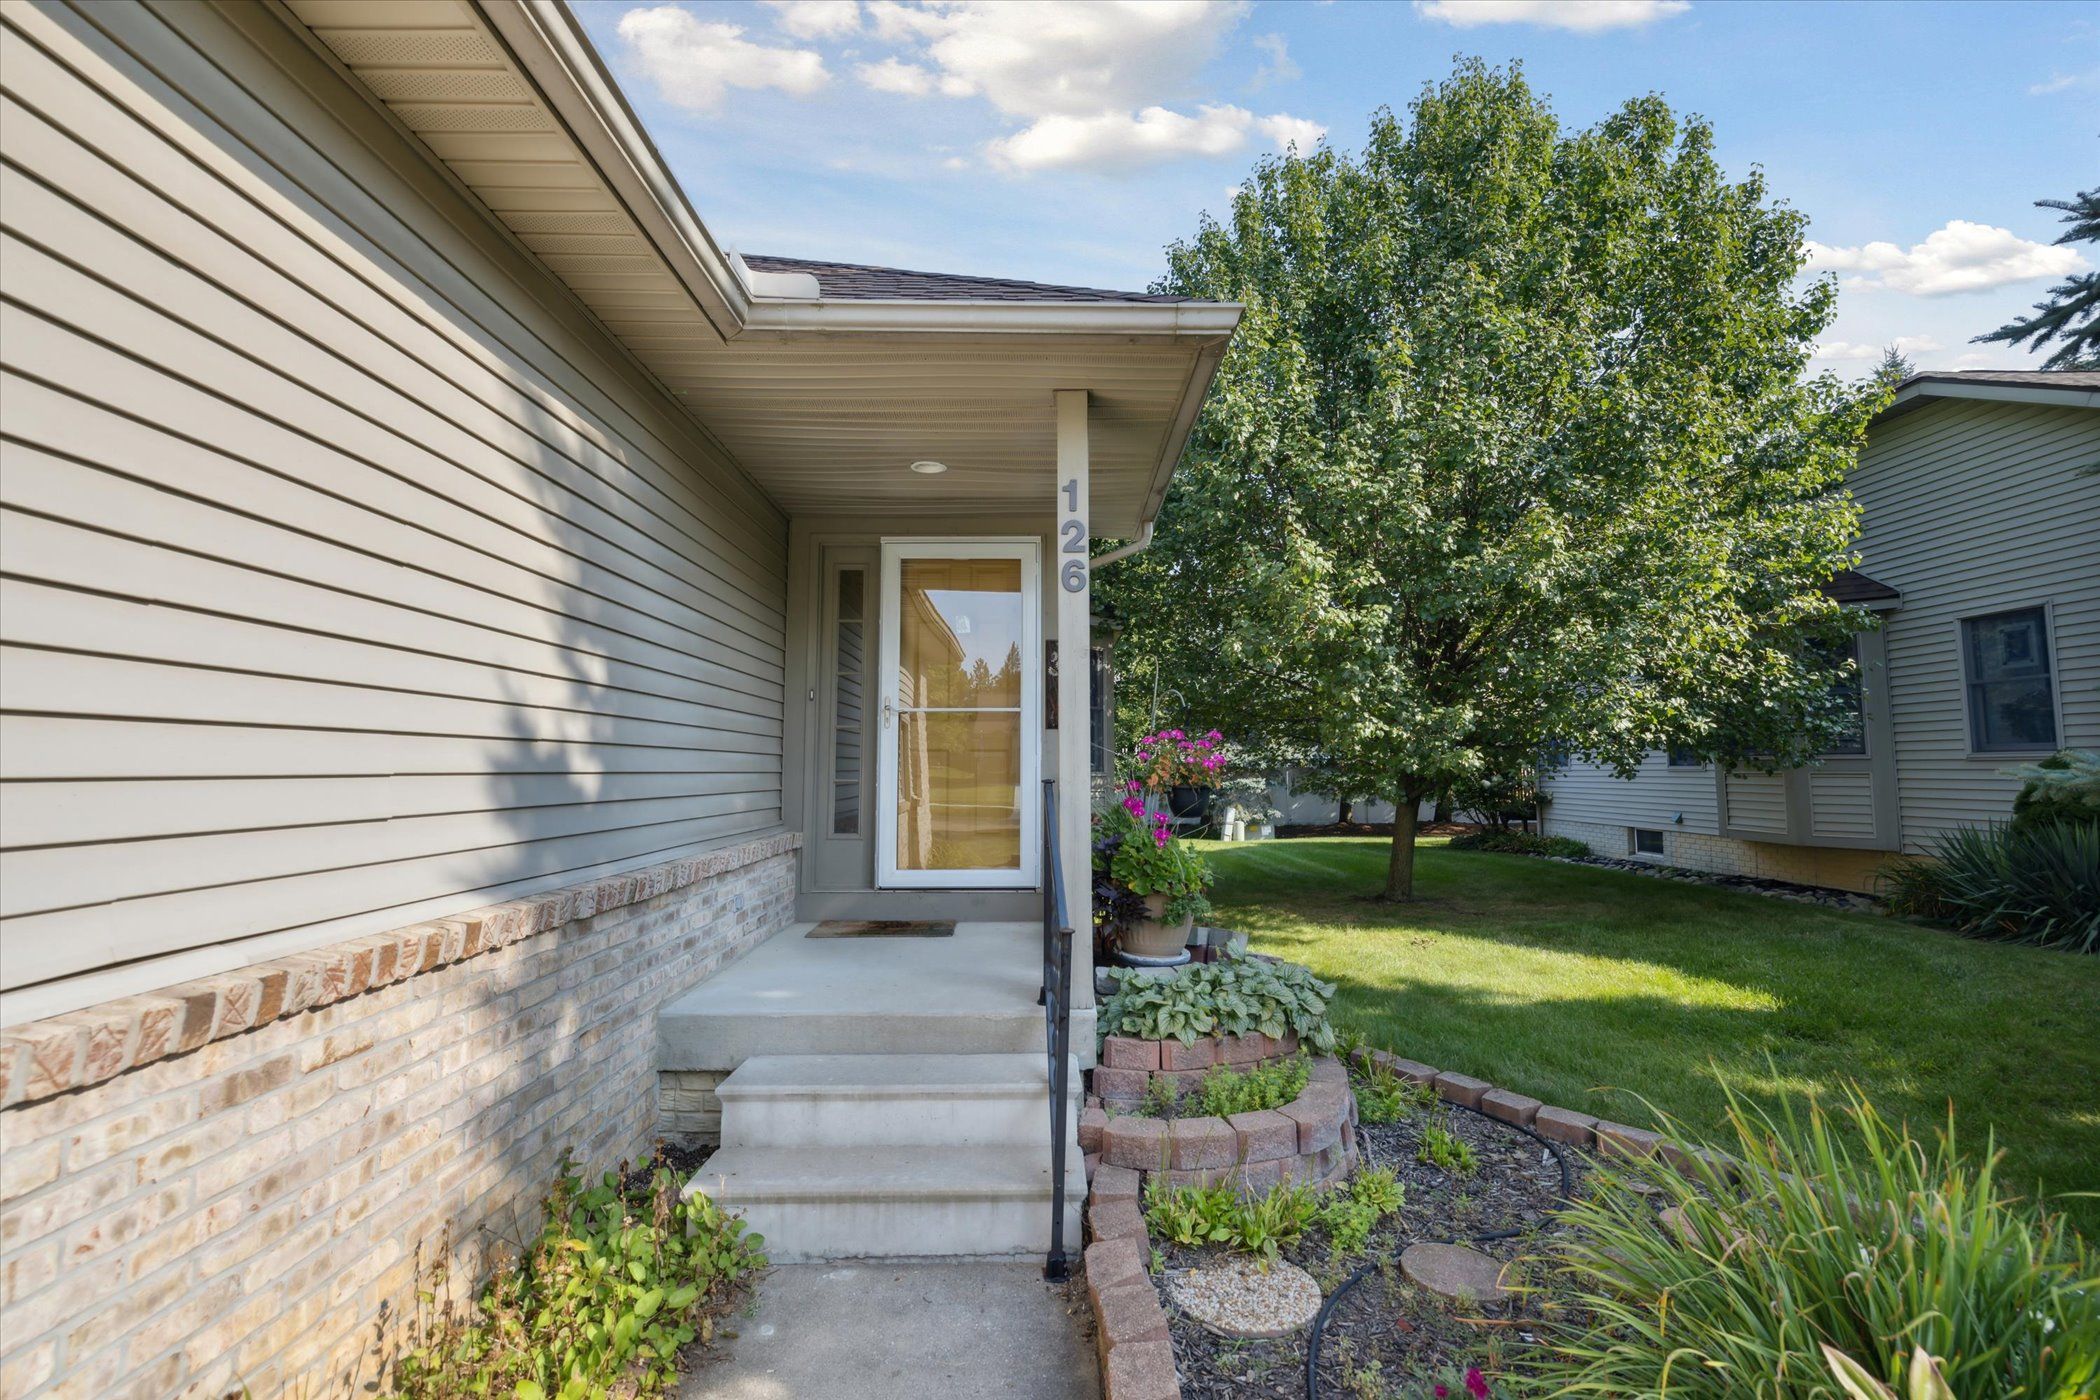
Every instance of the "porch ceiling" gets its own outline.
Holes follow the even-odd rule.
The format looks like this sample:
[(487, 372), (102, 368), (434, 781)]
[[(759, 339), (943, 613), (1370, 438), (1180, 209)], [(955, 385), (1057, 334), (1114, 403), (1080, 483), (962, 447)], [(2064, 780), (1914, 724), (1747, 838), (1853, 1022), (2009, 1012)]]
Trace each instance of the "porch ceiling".
[[(685, 199), (561, 0), (287, 0), (288, 11), (412, 138), (691, 412), (760, 487), (790, 513), (897, 511), (941, 515), (1049, 507), (1054, 466), (1053, 390), (1083, 388), (1092, 394), (1092, 526), (1097, 536), (1132, 536), (1153, 513), (1240, 308), (1112, 293), (1006, 284), (975, 298), (950, 286), (919, 296), (822, 295), (813, 279), (750, 271), (721, 251)], [(917, 476), (907, 463), (928, 458), (949, 464), (945, 475)]]

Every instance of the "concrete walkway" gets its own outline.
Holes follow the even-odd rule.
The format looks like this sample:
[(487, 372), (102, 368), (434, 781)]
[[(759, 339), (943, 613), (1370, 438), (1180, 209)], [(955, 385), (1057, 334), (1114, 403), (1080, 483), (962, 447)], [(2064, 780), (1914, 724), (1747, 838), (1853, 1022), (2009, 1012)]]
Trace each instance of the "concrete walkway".
[(712, 1360), (685, 1378), (679, 1400), (1061, 1400), (1100, 1400), (1096, 1361), (1084, 1323), (1084, 1297), (1068, 1304), (1063, 1291), (1042, 1282), (1039, 1263), (886, 1264), (876, 1263), (781, 1266), (759, 1281), (755, 1313), (724, 1319), (722, 1340)]

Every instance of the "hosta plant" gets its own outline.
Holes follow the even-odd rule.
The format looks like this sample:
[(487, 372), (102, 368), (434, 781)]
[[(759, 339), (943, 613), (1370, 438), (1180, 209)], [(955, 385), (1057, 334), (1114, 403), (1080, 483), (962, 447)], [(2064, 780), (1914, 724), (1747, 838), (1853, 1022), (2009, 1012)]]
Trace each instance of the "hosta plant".
[[(1607, 1168), (1593, 1173), (1589, 1194), (1561, 1211), (1552, 1256), (1575, 1296), (1539, 1367), (1544, 1393), (1562, 1396), (1783, 1397), (1836, 1400), (1840, 1385), (1868, 1380), (1915, 1397), (1916, 1354), (1921, 1348), (1951, 1392), (1968, 1400), (2075, 1400), (2100, 1388), (2100, 1274), (2089, 1248), (2058, 1218), (1999, 1189), (1993, 1150), (1972, 1161), (1957, 1150), (1952, 1120), (1927, 1143), (1882, 1118), (1856, 1089), (1848, 1089), (1835, 1113), (1812, 1099), (1767, 1113), (1730, 1092), (1728, 1113), (1738, 1182), (1704, 1161), (1684, 1173), (1648, 1170), (1643, 1184), (1679, 1212), (1667, 1228), (1638, 1184)], [(1833, 1374), (1830, 1348), (1851, 1363)]]
[(1139, 970), (1115, 970), (1117, 989), (1099, 1008), (1099, 1033), (1190, 1043), (1205, 1035), (1244, 1035), (1259, 1032), (1276, 1038), (1295, 1034), (1303, 1046), (1322, 1054), (1332, 1052), (1336, 1035), (1325, 1013), (1335, 985), (1317, 979), (1301, 965), (1251, 958), (1187, 966), (1166, 977)]

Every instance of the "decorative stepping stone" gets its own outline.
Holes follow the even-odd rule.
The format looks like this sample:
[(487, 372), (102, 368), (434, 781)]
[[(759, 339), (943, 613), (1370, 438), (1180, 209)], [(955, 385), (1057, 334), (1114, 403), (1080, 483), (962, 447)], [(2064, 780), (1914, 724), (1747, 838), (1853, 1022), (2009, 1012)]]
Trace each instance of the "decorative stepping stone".
[(1461, 1245), (1422, 1243), (1410, 1246), (1401, 1254), (1401, 1270), (1407, 1279), (1449, 1300), (1497, 1304), (1513, 1295), (1503, 1284), (1505, 1262), (1477, 1250)]
[(1217, 1335), (1234, 1338), (1279, 1338), (1299, 1333), (1314, 1320), (1323, 1302), (1320, 1287), (1304, 1269), (1280, 1260), (1264, 1271), (1252, 1260), (1235, 1256), (1216, 1264), (1196, 1268), (1168, 1279), (1168, 1295), (1183, 1312)]

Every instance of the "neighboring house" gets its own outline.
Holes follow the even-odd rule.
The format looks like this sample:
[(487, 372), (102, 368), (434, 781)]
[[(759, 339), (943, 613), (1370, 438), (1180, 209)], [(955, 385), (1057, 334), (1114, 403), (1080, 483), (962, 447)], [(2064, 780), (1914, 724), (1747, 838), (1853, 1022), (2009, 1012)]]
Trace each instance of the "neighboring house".
[(1852, 696), (1860, 717), (1855, 737), (1808, 767), (1785, 773), (1721, 772), (1689, 755), (1652, 754), (1630, 782), (1580, 763), (1551, 780), (1544, 830), (1581, 839), (1603, 854), (1850, 889), (1871, 891), (1877, 870), (1896, 852), (1921, 852), (1941, 832), (2007, 818), (2019, 782), (2006, 771), (2063, 747), (2100, 748), (2100, 475), (2100, 372), (1980, 371), (1918, 375), (1906, 381), (1874, 425), (1849, 484), (1863, 511), (1860, 570), (1832, 581), (1833, 594), (1874, 612), (1881, 625), (1854, 638), (1861, 679)]
[[(777, 1256), (1044, 1250), (1054, 1215), (1044, 1011), (1045, 783), (1055, 792), (1064, 901), (1086, 928), (1089, 677), (1089, 613), (1093, 541), (1145, 533), (1239, 310), (1180, 298), (724, 253), (688, 204), (573, 18), (556, 0), (312, 0), (232, 5), (10, 2), (4, 6), (4, 331), (4, 878), (0, 878), (0, 1098), (7, 1165), (0, 1219), (5, 1394), (338, 1394), (368, 1358), (375, 1317), (412, 1301), (417, 1253), (449, 1230), (467, 1278), (501, 1237), (524, 1238), (563, 1148), (593, 1169), (645, 1155), (659, 1132), (728, 1142), (695, 1183), (752, 1212)], [(956, 921), (947, 938), (804, 938), (815, 920)], [(1092, 1057), (1090, 939), (1077, 940), (1072, 1048)], [(967, 1113), (927, 1108), (967, 1081)]]

